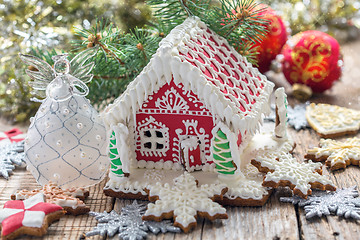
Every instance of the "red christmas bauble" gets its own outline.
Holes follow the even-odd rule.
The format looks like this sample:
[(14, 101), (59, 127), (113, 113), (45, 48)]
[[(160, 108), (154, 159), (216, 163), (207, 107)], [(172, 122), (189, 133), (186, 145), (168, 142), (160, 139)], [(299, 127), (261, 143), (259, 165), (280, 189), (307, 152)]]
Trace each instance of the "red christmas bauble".
[(287, 39), (287, 34), (286, 27), (282, 19), (273, 9), (268, 6), (264, 4), (260, 4), (256, 7), (262, 9), (266, 9), (259, 14), (262, 18), (269, 21), (269, 25), (266, 26), (267, 32), (265, 36), (263, 37), (261, 42), (255, 44), (254, 47), (258, 47), (259, 54), (257, 56), (258, 68), (261, 73), (265, 73), (265, 72), (269, 71), (271, 63), (280, 52)]
[(290, 84), (303, 84), (311, 88), (313, 92), (322, 92), (332, 87), (333, 82), (339, 79), (341, 75), (342, 59), (339, 43), (332, 37), (325, 33), (318, 31), (310, 30), (295, 35), (290, 39), (287, 42), (283, 48), (282, 53), (284, 57), (282, 65), (282, 69), (285, 77)]

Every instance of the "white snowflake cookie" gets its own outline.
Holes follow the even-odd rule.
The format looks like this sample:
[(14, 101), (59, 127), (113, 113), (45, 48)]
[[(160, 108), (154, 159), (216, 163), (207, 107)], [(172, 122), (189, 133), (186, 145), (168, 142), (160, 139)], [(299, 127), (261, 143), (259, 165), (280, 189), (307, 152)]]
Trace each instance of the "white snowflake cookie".
[(143, 217), (144, 220), (151, 220), (160, 221), (164, 219), (174, 218), (174, 226), (180, 227), (184, 232), (188, 232), (197, 225), (196, 216), (206, 217), (210, 220), (221, 219), (227, 219), (226, 209), (219, 204), (213, 201), (217, 198), (222, 198), (222, 196), (227, 190), (224, 184), (220, 184), (202, 185), (199, 187), (196, 179), (191, 174), (184, 172), (185, 173), (174, 179), (174, 185), (157, 183), (156, 185), (151, 187), (149, 192), (150, 200), (156, 200), (155, 204), (150, 203)]

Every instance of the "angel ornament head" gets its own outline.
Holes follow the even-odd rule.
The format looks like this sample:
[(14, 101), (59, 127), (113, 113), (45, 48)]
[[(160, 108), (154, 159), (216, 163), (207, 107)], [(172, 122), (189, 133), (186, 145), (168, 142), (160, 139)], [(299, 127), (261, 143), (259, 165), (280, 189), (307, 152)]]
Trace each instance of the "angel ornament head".
[(63, 54), (52, 57), (54, 61), (54, 75), (57, 77), (46, 87), (46, 96), (56, 101), (63, 101), (69, 99), (73, 95), (86, 96), (89, 90), (86, 84), (85, 84), (80, 80), (73, 76), (69, 74), (70, 68), (70, 63), (67, 59), (67, 54)]
[(106, 132), (102, 121), (97, 112), (85, 97), (90, 92), (86, 84), (94, 77), (90, 73), (94, 65), (88, 59), (96, 54), (96, 48), (84, 50), (70, 61), (67, 60), (67, 54), (58, 55), (53, 57), (54, 63), (53, 67), (41, 59), (27, 55), (19, 55), (26, 64), (32, 65), (36, 70), (25, 70), (31, 78), (30, 84), (35, 92), (45, 97), (38, 111), (31, 122), (25, 142), (25, 157), (29, 170), (38, 182), (43, 185), (51, 181), (63, 187), (84, 187), (92, 185), (98, 182), (104, 177), (109, 165), (106, 155)]

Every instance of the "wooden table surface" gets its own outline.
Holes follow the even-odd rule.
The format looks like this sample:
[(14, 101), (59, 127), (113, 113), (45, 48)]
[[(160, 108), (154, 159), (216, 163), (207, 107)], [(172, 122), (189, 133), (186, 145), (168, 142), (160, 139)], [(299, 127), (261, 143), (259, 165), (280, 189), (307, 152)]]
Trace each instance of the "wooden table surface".
[[(276, 190), (265, 205), (261, 207), (227, 207), (227, 212), (229, 216), (227, 220), (211, 222), (203, 219), (198, 219), (198, 227), (188, 234), (181, 233), (177, 234), (170, 233), (155, 235), (149, 233), (148, 239), (275, 239), (360, 239), (360, 222), (349, 220), (335, 216), (329, 216), (309, 221), (305, 219), (304, 211), (288, 203), (279, 203), (279, 196), (289, 196), (289, 191), (284, 188)], [(311, 102), (336, 104), (342, 106), (360, 110), (360, 54), (360, 40), (342, 46), (345, 65), (342, 80), (336, 83), (334, 87), (323, 94), (312, 97)], [(51, 225), (48, 230), (48, 234), (41, 238), (33, 238), (36, 239), (84, 239), (83, 234), (96, 226), (97, 222), (93, 217), (86, 215), (80, 216), (66, 216)], [(9, 199), (10, 195), (19, 189), (32, 189), (39, 186), (30, 173), (23, 169), (16, 168), (8, 181), (0, 177), (0, 207)], [(94, 211), (100, 212), (104, 211), (119, 210), (132, 201), (115, 199), (105, 196), (102, 192), (106, 179), (99, 184), (90, 188), (90, 196), (85, 203)], [(299, 161), (303, 161), (303, 157), (307, 149), (318, 145), (320, 139), (312, 129), (302, 130), (298, 132), (289, 128), (289, 133), (297, 144), (294, 154)], [(350, 166), (345, 169), (331, 173), (324, 167), (324, 174), (329, 175), (334, 184), (339, 188), (354, 186), (360, 186), (360, 168), (356, 166)], [(290, 106), (297, 103), (290, 95), (290, 87), (281, 75), (272, 74), (268, 77), (275, 82), (276, 87), (285, 86), (288, 94)], [(0, 131), (9, 130), (11, 126), (0, 124)], [(96, 236), (86, 239), (103, 239)], [(22, 237), (21, 239), (34, 239), (29, 237)], [(26, 126), (22, 128), (26, 131)]]

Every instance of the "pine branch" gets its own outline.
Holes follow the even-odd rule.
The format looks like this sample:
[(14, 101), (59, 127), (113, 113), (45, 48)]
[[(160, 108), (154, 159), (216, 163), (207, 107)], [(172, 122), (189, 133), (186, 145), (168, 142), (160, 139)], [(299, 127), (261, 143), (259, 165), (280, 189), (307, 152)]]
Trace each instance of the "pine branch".
[(257, 42), (260, 42), (266, 31), (265, 27), (268, 25), (268, 21), (263, 19), (260, 14), (266, 9), (261, 7), (253, 0), (242, 0), (238, 1), (226, 0), (219, 0), (220, 4), (219, 6), (215, 6), (211, 8), (209, 13), (201, 13), (200, 17), (206, 22), (213, 31), (227, 39), (229, 43), (251, 62), (255, 63), (256, 52), (250, 48)]
[(254, 42), (260, 41), (261, 37), (265, 32), (264, 27), (267, 22), (262, 19), (259, 15), (264, 9), (259, 8), (257, 3), (253, 0), (243, 0), (239, 1), (225, 0), (220, 0), (218, 5), (209, 0), (148, 0), (147, 2), (155, 11), (153, 15), (155, 19), (143, 28), (135, 28), (128, 33), (124, 33), (112, 24), (104, 20), (99, 20), (90, 30), (82, 29), (76, 29), (76, 33), (82, 39), (74, 43), (78, 50), (85, 47), (91, 47), (97, 44), (101, 49), (95, 59), (95, 67), (93, 71), (94, 79), (90, 85), (90, 93), (88, 96), (92, 102), (97, 103), (100, 108), (104, 106), (104, 101), (108, 99), (114, 99), (124, 91), (128, 83), (136, 77), (148, 63), (152, 55), (156, 52), (161, 38), (170, 32), (172, 28), (180, 24), (189, 16), (194, 15), (200, 17), (213, 30), (218, 34), (226, 38), (243, 56), (247, 57), (249, 61), (253, 63), (256, 56), (256, 49), (252, 48)]
[(128, 83), (133, 80), (148, 63), (151, 57), (155, 52), (161, 39), (158, 32), (150, 29), (146, 29), (136, 28), (128, 33), (122, 32), (112, 24), (107, 23), (105, 20), (99, 20), (95, 26), (89, 30), (83, 29), (76, 29), (76, 34), (82, 39), (73, 44), (79, 49), (98, 45), (101, 49), (94, 60), (95, 62), (95, 67), (93, 71), (94, 79), (90, 86), (90, 93), (88, 97), (92, 102), (97, 103), (100, 108), (106, 105), (102, 102), (107, 99), (113, 99), (124, 91)]
[(158, 26), (160, 31), (166, 33), (164, 34), (168, 34), (171, 30), (171, 29), (180, 24), (186, 19), (187, 15), (185, 11), (183, 10), (183, 6), (181, 5), (181, 1), (177, 0), (169, 0), (165, 2), (166, 1), (160, 0), (149, 0), (145, 2), (152, 7), (154, 11), (153, 16), (154, 18), (152, 24), (154, 26)]
[(206, 11), (210, 5), (211, 0), (169, 0), (165, 1), (161, 0), (147, 0), (146, 3), (151, 6), (154, 11), (154, 17), (153, 21), (150, 25), (156, 28), (161, 33), (167, 34), (175, 27), (183, 22), (187, 17), (195, 15), (196, 17), (201, 12), (206, 12)]
[(127, 70), (131, 72), (140, 72), (147, 64), (151, 56), (156, 52), (159, 43), (161, 39), (156, 32), (150, 31), (152, 30), (135, 28), (134, 30), (124, 36), (123, 46), (122, 47), (126, 55), (125, 59), (126, 65)]

